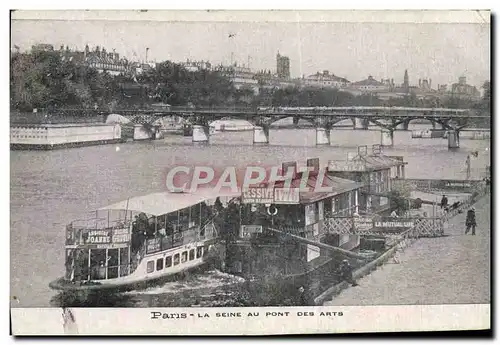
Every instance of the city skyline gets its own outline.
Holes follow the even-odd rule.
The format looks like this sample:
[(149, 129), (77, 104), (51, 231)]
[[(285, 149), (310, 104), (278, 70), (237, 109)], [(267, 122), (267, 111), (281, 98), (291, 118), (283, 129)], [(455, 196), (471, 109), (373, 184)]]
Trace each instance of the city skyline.
[(182, 62), (188, 60), (208, 60), (214, 64), (236, 62), (242, 65), (247, 63), (249, 55), (252, 70), (276, 70), (276, 52), (290, 58), (290, 69), (292, 78), (311, 75), (324, 70), (352, 81), (364, 80), (370, 75), (379, 80), (392, 77), (399, 84), (403, 82), (404, 70), (409, 70), (410, 85), (418, 85), (418, 79), (433, 79), (433, 86), (456, 83), (459, 76), (467, 76), (467, 82), (480, 88), (490, 75), (490, 24), (435, 24), (377, 23), (247, 22), (169, 22), (153, 21), (146, 25), (140, 21), (56, 20), (52, 19), (38, 20), (29, 19), (19, 20), (13, 17), (12, 26), (12, 46), (16, 45), (22, 50), (28, 50), (36, 43), (51, 43), (56, 50), (62, 44), (82, 51), (86, 44), (104, 47), (109, 50), (115, 49), (130, 60), (143, 61), (148, 47), (148, 60)]

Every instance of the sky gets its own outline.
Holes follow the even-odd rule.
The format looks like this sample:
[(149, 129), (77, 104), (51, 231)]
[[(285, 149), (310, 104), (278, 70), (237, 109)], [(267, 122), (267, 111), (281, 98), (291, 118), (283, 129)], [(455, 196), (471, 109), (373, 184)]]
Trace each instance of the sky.
[(87, 43), (91, 48), (98, 45), (133, 60), (145, 60), (145, 49), (149, 47), (148, 60), (157, 62), (168, 60), (179, 62), (189, 59), (229, 64), (233, 53), (233, 62), (247, 65), (250, 61), (250, 67), (255, 70), (265, 69), (276, 70), (276, 56), (277, 52), (290, 58), (292, 78), (325, 70), (353, 81), (365, 79), (370, 75), (377, 79), (394, 78), (395, 83), (402, 83), (405, 69), (409, 70), (410, 85), (418, 85), (418, 79), (430, 78), (434, 89), (439, 84), (450, 84), (456, 82), (460, 76), (465, 76), (468, 83), (480, 87), (484, 81), (490, 79), (490, 26), (488, 16), (473, 23), (438, 23), (434, 21), (417, 24), (413, 22), (397, 23), (380, 20), (366, 21), (362, 18), (346, 21), (338, 16), (330, 21), (320, 16), (291, 15), (285, 21), (253, 14), (250, 20), (225, 20), (207, 15), (201, 21), (189, 16), (163, 16), (134, 18), (117, 15), (111, 20), (104, 15), (88, 16), (69, 15), (56, 11), (38, 17), (35, 11), (13, 15), (11, 24), (11, 46), (17, 45), (22, 50), (28, 50), (35, 43), (50, 43), (57, 48), (62, 44), (82, 51)]

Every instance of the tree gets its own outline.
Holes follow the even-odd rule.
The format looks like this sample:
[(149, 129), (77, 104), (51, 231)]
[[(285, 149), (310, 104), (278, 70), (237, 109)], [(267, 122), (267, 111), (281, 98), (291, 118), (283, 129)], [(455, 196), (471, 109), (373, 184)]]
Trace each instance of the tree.
[(484, 91), (483, 98), (482, 96), (483, 101), (487, 102), (489, 106), (490, 103), (491, 93), (490, 81), (485, 81), (482, 86), (482, 88)]

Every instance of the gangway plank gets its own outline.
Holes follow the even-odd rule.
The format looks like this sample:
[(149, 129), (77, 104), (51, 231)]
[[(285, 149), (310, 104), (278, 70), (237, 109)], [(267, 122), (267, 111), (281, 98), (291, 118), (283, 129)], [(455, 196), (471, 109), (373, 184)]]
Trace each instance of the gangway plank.
[(291, 234), (281, 230), (267, 227), (267, 231), (268, 230), (288, 236), (300, 242), (307, 244), (313, 245), (329, 251), (341, 254), (351, 258), (362, 260), (366, 260), (370, 259), (369, 257), (357, 254), (350, 251), (323, 243), (307, 239), (306, 238)]

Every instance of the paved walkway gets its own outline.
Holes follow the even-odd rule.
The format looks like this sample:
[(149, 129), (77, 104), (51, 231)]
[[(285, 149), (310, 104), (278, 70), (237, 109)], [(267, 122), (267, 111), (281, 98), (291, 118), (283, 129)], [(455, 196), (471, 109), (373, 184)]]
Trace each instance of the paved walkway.
[(346, 289), (323, 305), (358, 305), (439, 304), (465, 304), (490, 303), (490, 194), (475, 203), (477, 221), (476, 236), (464, 235), (465, 227), (465, 212), (456, 216), (449, 221), (448, 227), (445, 231), (449, 236), (437, 238), (427, 238), (419, 239), (403, 252), (399, 253), (399, 264), (389, 262), (368, 275), (359, 280), (359, 286)]

